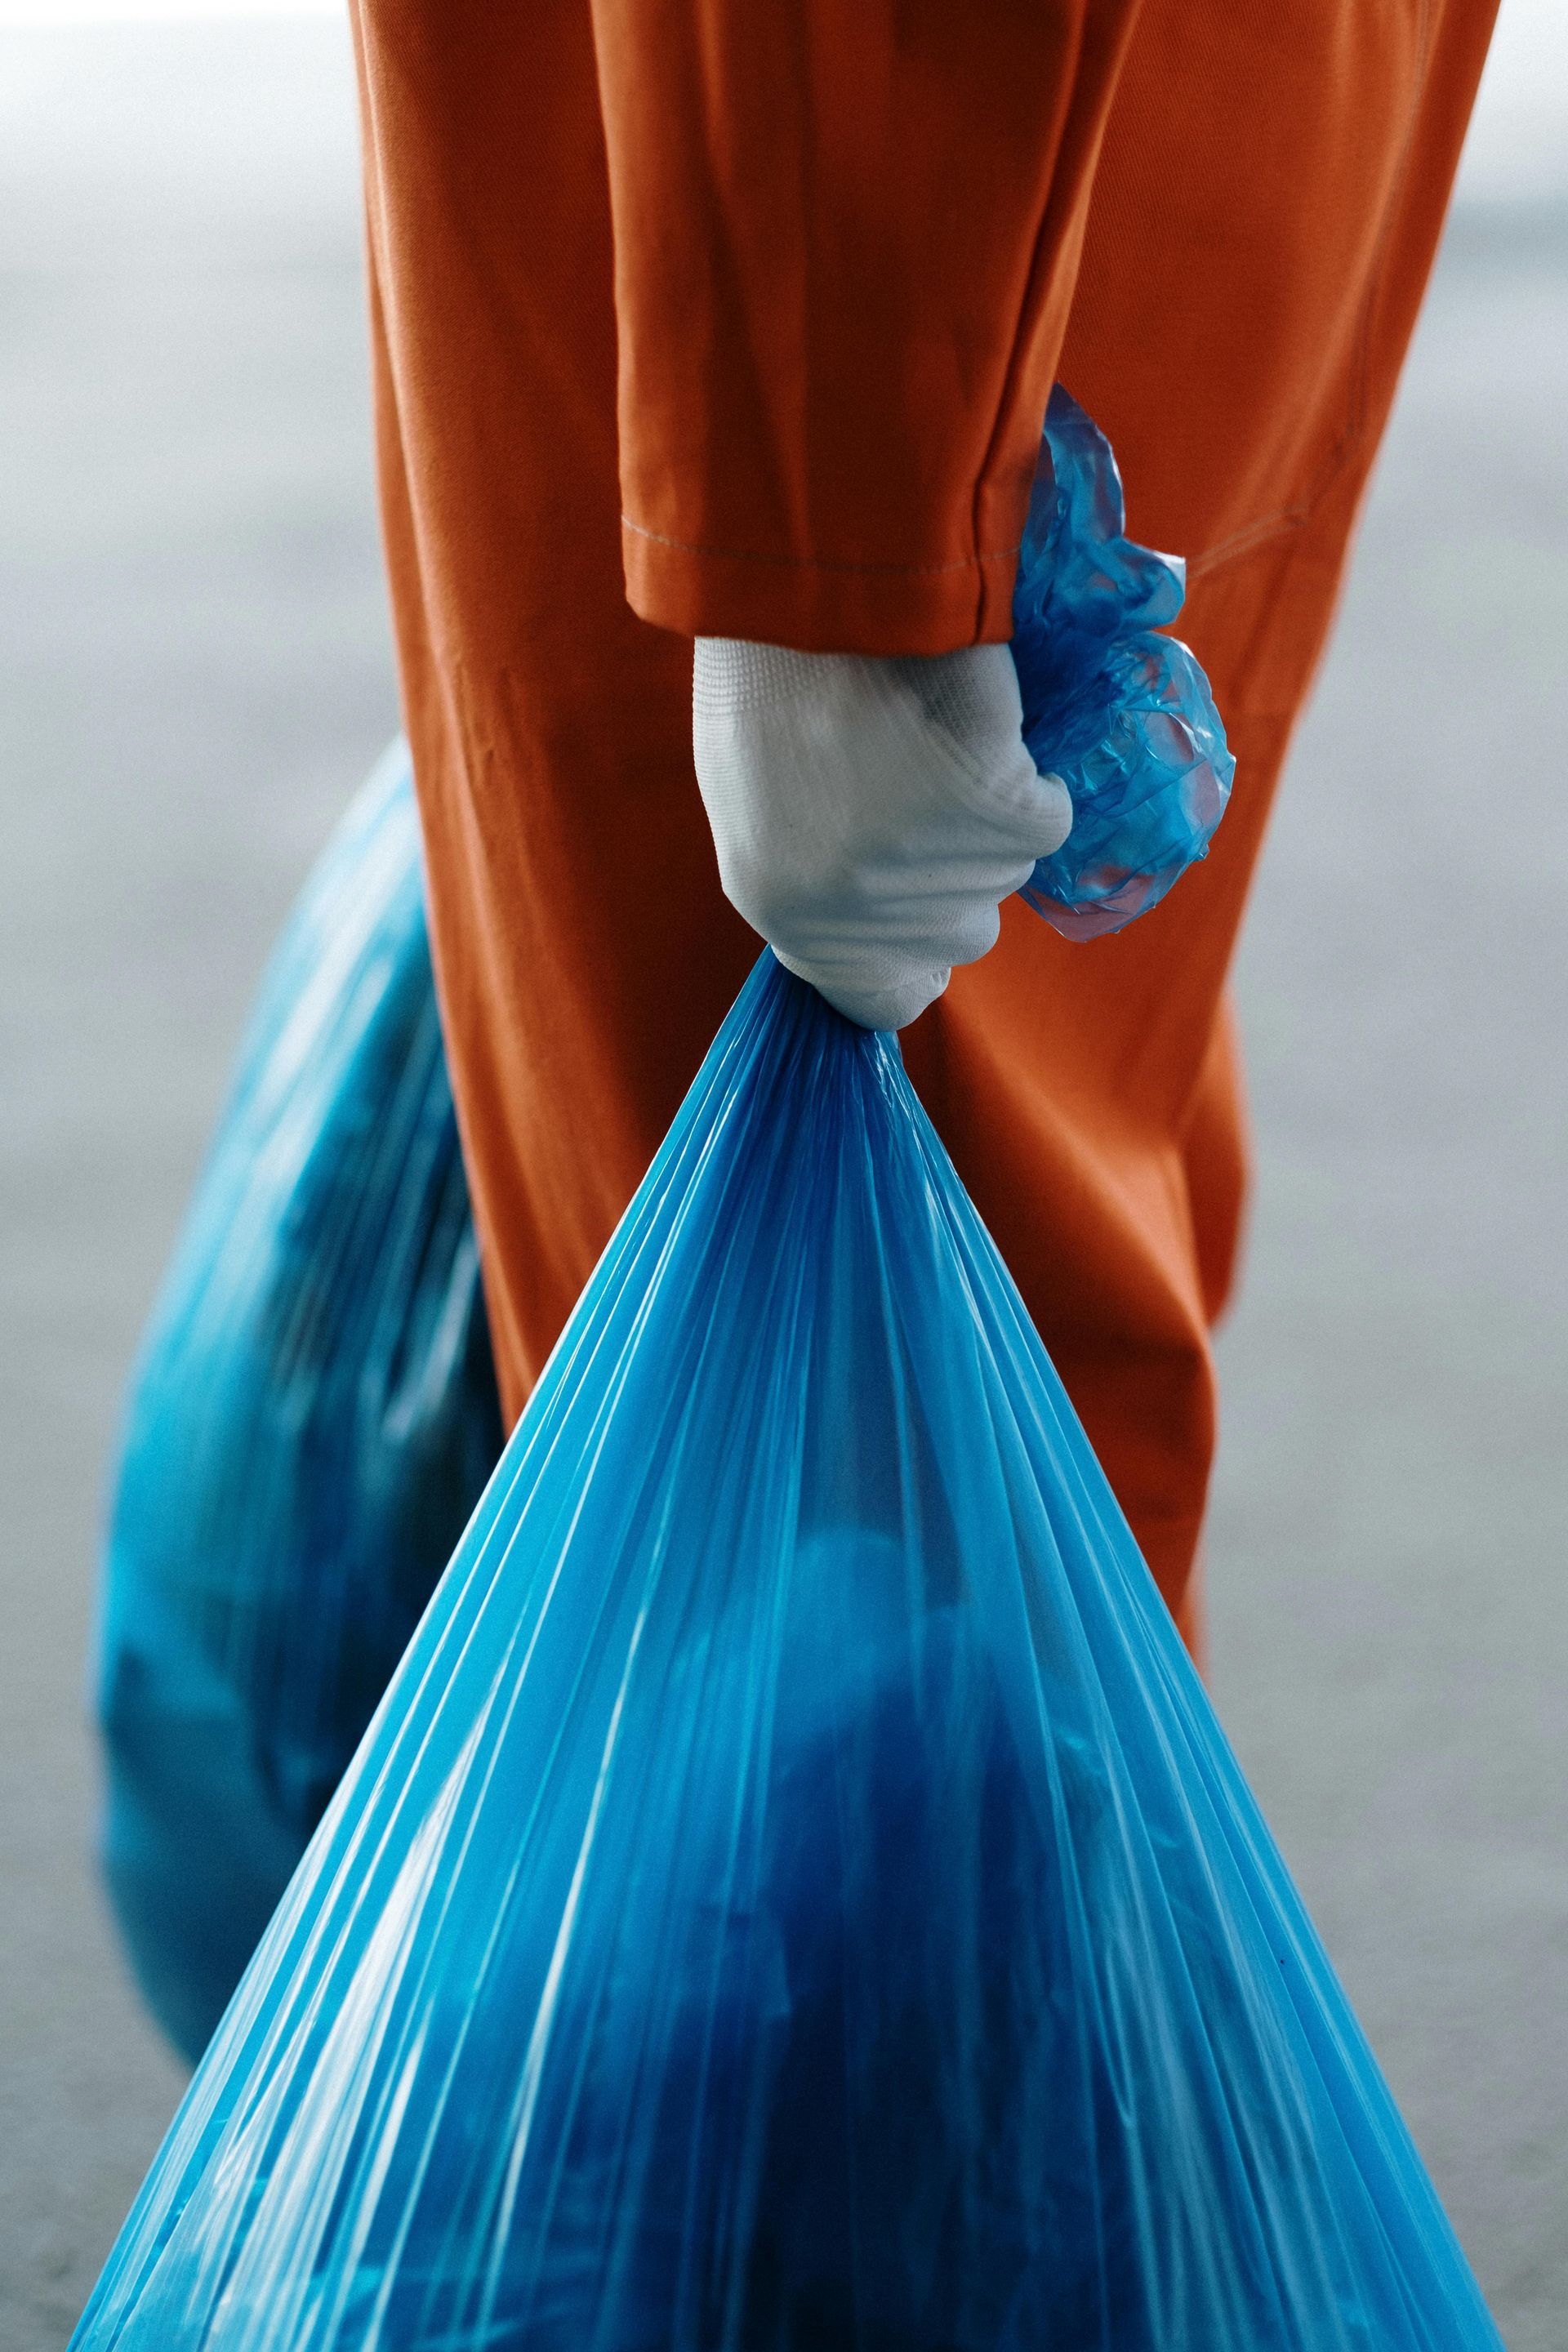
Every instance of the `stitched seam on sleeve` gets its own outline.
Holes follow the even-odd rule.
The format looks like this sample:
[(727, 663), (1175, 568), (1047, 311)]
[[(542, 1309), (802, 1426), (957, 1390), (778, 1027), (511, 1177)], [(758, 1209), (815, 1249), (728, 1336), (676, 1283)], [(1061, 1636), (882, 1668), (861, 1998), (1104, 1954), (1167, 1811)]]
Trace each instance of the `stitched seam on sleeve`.
[(1012, 560), (1021, 552), (1021, 544), (937, 564), (908, 564), (882, 562), (859, 562), (829, 559), (807, 559), (757, 551), (716, 548), (675, 539), (639, 525), (624, 513), (620, 519), (624, 529), (653, 543), (676, 551), (721, 561), (750, 562), (799, 570), (859, 573), (889, 573), (909, 576), (928, 576), (972, 571), (989, 563)]

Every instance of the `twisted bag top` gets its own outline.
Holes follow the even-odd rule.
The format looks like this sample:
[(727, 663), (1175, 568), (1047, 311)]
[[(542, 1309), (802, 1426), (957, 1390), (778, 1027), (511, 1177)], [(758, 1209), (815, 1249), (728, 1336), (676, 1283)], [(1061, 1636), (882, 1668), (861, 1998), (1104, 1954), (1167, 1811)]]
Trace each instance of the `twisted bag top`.
[(1084, 940), (1121, 929), (1160, 901), (1188, 866), (1205, 856), (1228, 801), (1235, 766), (1205, 673), (1185, 646), (1163, 633), (1184, 602), (1184, 564), (1126, 538), (1122, 488), (1110, 446), (1059, 384), (1051, 395), (1015, 587), (1013, 653), (1020, 681), (1026, 740), (1038, 767), (1060, 774), (1073, 803), (1073, 830), (1058, 852), (1040, 861), (1021, 896), (1066, 936)]

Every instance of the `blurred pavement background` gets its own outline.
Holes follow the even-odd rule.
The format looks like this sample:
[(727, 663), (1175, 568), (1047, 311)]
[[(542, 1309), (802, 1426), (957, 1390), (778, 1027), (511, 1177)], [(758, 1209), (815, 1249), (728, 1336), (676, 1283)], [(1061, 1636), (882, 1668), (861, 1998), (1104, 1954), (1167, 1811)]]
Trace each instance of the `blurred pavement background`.
[[(1224, 1344), (1227, 1412), (1210, 1559), (1217, 1696), (1516, 2352), (1560, 2352), (1568, 2339), (1568, 15), (1557, 0), (1510, 0), (1452, 229), (1376, 484), (1336, 643), (1270, 844), (1239, 975), (1258, 1122), (1258, 1190), (1246, 1293)], [(298, 0), (222, 23), (192, 0), (145, 24), (134, 0), (0, 0), (0, 2352), (60, 2347), (181, 2087), (121, 1975), (90, 1869), (94, 1760), (83, 1710), (97, 1514), (121, 1382), (211, 1122), (259, 964), (314, 850), (396, 719), (370, 480), (350, 68), (342, 23)]]

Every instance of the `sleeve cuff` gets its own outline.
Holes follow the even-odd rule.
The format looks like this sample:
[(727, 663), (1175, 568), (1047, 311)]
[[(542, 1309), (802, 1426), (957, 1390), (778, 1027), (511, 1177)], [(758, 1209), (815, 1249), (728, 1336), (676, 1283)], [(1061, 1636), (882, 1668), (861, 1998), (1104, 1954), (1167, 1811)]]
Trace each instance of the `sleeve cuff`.
[(870, 656), (935, 655), (979, 643), (1008, 641), (1012, 633), (1012, 597), (1018, 548), (923, 565), (817, 562), (763, 552), (715, 550), (673, 541), (622, 518), (622, 548), (627, 599), (643, 620), (688, 636), (721, 636), (788, 646), (800, 651), (852, 653)]

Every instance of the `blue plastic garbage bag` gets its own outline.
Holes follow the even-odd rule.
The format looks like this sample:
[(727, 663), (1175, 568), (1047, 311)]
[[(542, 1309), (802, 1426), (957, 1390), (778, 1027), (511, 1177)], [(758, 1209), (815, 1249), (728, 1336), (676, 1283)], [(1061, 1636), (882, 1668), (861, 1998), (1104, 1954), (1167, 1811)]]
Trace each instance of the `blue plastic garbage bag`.
[(501, 1430), (471, 1219), (432, 985), (407, 752), (397, 746), (364, 788), (309, 883), (268, 971), (238, 1075), (134, 1375), (107, 1549), (99, 1679), (109, 1779), (104, 1857), (116, 1907), (144, 1990), (174, 2041), (194, 2058), (205, 2045), (360, 1738), (501, 1448)]
[[(144, 1990), (174, 2041), (194, 2057), (205, 2045), (500, 1451), (500, 1434), (472, 1233), (435, 1007), (407, 752), (398, 746), (377, 772), (310, 881), (269, 972), (237, 1086), (139, 1366), (113, 1510), (100, 1686), (110, 1771), (105, 1853), (113, 1895)], [(1062, 774), (1076, 805), (1070, 841), (1039, 866), (1026, 896), (1070, 936), (1114, 929), (1153, 904), (1206, 845), (1226, 803), (1232, 766), (1205, 678), (1184, 646), (1154, 631), (1180, 611), (1182, 566), (1126, 541), (1114, 458), (1098, 430), (1058, 386), (1049, 407), (1015, 600), (1015, 648), (1035, 756)]]
[(765, 957), (735, 1006), (566, 1330), (177, 2116), (78, 2331), (82, 2352), (1496, 2352), (1499, 2342), (1426, 2175), (1021, 1300), (906, 1079), (895, 1041), (855, 1029)]

